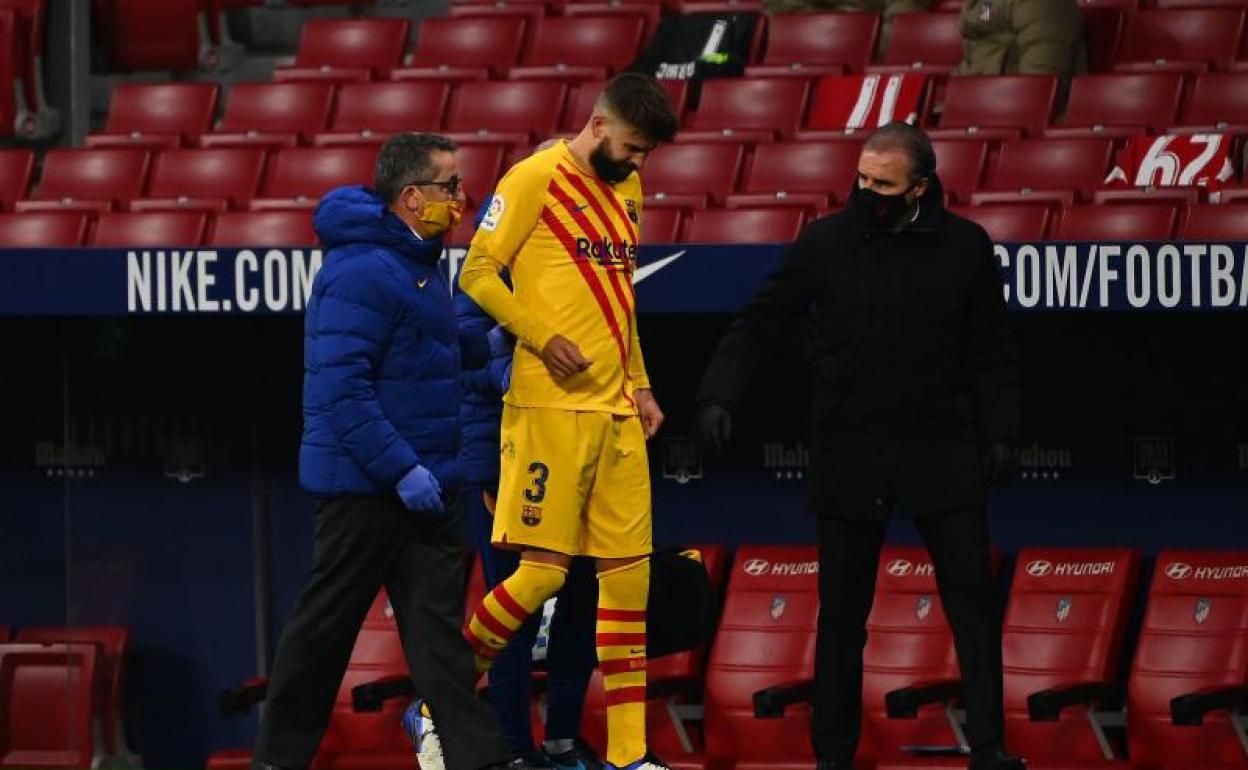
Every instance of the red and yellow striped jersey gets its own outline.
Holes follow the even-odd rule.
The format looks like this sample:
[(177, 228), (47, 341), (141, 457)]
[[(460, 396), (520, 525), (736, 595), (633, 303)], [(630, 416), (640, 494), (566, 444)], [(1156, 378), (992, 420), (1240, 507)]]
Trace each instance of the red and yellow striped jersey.
[[(649, 387), (637, 335), (632, 277), (636, 264), (642, 195), (637, 173), (613, 187), (579, 168), (565, 141), (558, 143), (514, 165), (499, 183), (486, 214), (472, 242), (460, 277), (461, 287), (489, 313), (519, 338), (506, 402), (515, 406), (636, 414), (632, 391)], [(540, 359), (539, 352), (556, 333), (575, 343), (592, 364), (586, 371), (556, 382)], [(514, 294), (507, 291), (497, 273), (509, 267)]]

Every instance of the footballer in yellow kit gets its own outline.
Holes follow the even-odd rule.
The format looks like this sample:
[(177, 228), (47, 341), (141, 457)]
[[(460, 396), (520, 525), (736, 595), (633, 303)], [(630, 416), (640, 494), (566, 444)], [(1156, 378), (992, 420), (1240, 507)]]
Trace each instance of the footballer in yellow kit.
[[(563, 585), (572, 555), (596, 556), (599, 593), (596, 623), (596, 644), (607, 704), (607, 770), (664, 770), (668, 767), (647, 753), (645, 740), (646, 612), (652, 544), (649, 471), (645, 444), (664, 419), (650, 387), (639, 343), (633, 283), (642, 211), (642, 191), (638, 173), (656, 144), (673, 139), (678, 123), (665, 92), (651, 76), (627, 72), (609, 81), (580, 134), (520, 161), (500, 181), (473, 240), (460, 275), (460, 288), (518, 339), (501, 423), (500, 476), (492, 538), (496, 545), (522, 550), (519, 568), (488, 593), (463, 629), (481, 670), (485, 670), (526, 619)], [(513, 291), (499, 278), (502, 269), (509, 269)]]
[[(637, 334), (632, 276), (636, 260), (643, 191), (635, 171), (613, 186), (581, 167), (564, 140), (515, 165), (498, 185), (471, 246), (461, 277), (463, 289), (494, 315), (489, 297), (477, 297), (483, 273), (494, 277), (503, 266), (511, 271), (515, 316), (494, 316), (518, 337), (501, 426), (501, 466), (492, 540), (501, 547), (535, 547), (566, 554), (613, 558), (645, 555), (651, 552), (649, 472), (638, 399), (653, 401)], [(573, 342), (590, 365), (561, 378), (549, 370), (540, 353), (556, 335)]]

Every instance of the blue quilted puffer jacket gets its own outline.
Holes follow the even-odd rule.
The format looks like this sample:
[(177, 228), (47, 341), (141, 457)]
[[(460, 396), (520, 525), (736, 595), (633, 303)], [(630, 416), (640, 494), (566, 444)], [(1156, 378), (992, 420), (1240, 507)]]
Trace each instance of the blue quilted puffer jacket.
[[(503, 403), (503, 380), (511, 365), (512, 356), (509, 350), (493, 356), (485, 367), (464, 372), (460, 380), (463, 388), (460, 415), (463, 433), (463, 443), (460, 454), (461, 465), (466, 481), (489, 488), (492, 493), (499, 477), (500, 426)], [(485, 334), (496, 325), (495, 321), (468, 296), (457, 289), (454, 298), (454, 307), (462, 333), (472, 335)]]
[(320, 496), (393, 494), (397, 482), (418, 463), (431, 470), (447, 495), (459, 485), (461, 349), (481, 366), (489, 355), (484, 338), (464, 337), (457, 327), (451, 295), (437, 265), (443, 247), (440, 240), (421, 240), (368, 188), (343, 186), (325, 196), (314, 214), (314, 227), (327, 253), (313, 284), (305, 319), (304, 429), (300, 457), (300, 480), (307, 492)]

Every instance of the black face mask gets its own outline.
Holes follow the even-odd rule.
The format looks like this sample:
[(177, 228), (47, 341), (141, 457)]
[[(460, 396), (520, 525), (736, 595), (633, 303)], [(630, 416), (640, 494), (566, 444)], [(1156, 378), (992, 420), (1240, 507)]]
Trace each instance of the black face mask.
[(613, 185), (625, 181), (636, 169), (629, 160), (611, 160), (605, 151), (606, 141), (605, 139), (589, 154), (589, 161), (596, 175), (605, 182)]
[(896, 223), (908, 210), (911, 204), (904, 197), (914, 188), (913, 184), (900, 194), (885, 195), (866, 188), (858, 187), (856, 184), (851, 196), (851, 203), (863, 221), (874, 224), (889, 225)]

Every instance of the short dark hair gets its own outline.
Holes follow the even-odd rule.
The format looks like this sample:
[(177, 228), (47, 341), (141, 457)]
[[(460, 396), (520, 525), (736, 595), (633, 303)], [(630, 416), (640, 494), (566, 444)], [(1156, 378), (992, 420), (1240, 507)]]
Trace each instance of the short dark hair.
[(428, 178), (433, 172), (432, 153), (437, 150), (453, 152), (458, 148), (454, 141), (442, 135), (423, 133), (400, 133), (389, 138), (381, 148), (375, 165), (374, 176), (374, 189), (387, 205), (394, 203), (404, 187), (416, 180)]
[(599, 102), (614, 115), (640, 132), (653, 142), (671, 142), (679, 126), (679, 122), (666, 92), (652, 76), (637, 72), (627, 72), (617, 75), (608, 82), (602, 93)]
[(930, 178), (936, 172), (936, 159), (930, 138), (923, 130), (908, 123), (898, 121), (887, 124), (875, 130), (866, 140), (864, 149), (879, 151), (898, 150), (906, 154), (911, 159), (911, 182), (924, 178)]

